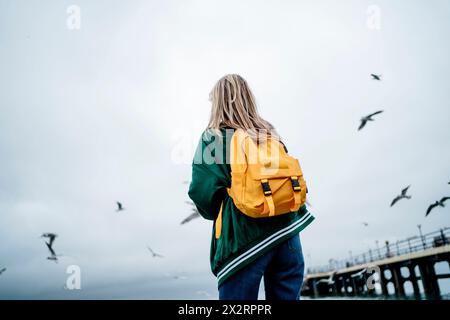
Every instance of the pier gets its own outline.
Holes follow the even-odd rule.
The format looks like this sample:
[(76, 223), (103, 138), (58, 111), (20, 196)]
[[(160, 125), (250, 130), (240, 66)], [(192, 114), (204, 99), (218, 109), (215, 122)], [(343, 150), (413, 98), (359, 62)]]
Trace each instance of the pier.
[[(399, 296), (406, 296), (406, 284), (412, 289), (413, 293), (418, 299), (422, 294), (431, 299), (440, 299), (441, 291), (438, 280), (450, 278), (449, 268), (450, 264), (450, 228), (444, 228), (425, 235), (416, 236), (393, 243), (386, 241), (384, 246), (363, 253), (340, 261), (331, 259), (329, 265), (312, 268), (308, 268), (302, 289), (302, 295), (311, 297), (328, 296), (372, 296), (381, 295), (388, 296), (392, 295)], [(435, 265), (441, 262), (446, 263), (447, 273), (436, 273)]]

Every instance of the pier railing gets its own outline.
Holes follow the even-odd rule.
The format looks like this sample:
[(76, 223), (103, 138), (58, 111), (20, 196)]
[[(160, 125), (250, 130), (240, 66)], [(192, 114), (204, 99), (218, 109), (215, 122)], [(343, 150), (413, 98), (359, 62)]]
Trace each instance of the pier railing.
[(307, 269), (307, 274), (329, 272), (347, 268), (393, 257), (416, 252), (423, 251), (427, 249), (434, 248), (450, 244), (450, 228), (447, 227), (430, 233), (422, 235), (418, 235), (402, 240), (391, 243), (386, 241), (384, 246), (369, 250), (360, 254), (354, 255), (348, 258), (339, 260), (331, 259), (328, 265), (312, 267)]

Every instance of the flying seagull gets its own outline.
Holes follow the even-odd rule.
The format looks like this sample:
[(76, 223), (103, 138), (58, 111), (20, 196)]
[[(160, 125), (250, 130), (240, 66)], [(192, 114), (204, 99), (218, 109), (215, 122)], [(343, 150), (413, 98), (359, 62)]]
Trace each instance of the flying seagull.
[(372, 80), (376, 80), (380, 81), (381, 79), (381, 75), (371, 74)]
[(379, 110), (381, 111), (378, 111), (362, 118), (360, 119), (361, 123), (358, 129), (358, 131), (362, 129), (366, 124), (369, 121), (374, 121), (374, 119), (372, 119), (373, 116), (379, 114), (383, 112), (383, 110)]
[(4, 273), (7, 269), (8, 268), (3, 267), (5, 268), (0, 269), (0, 275)]
[(48, 246), (52, 247), (53, 243), (55, 239), (58, 235), (53, 233), (44, 233), (40, 236), (42, 237), (50, 239), (49, 240), (48, 244), (47, 242), (46, 242)]
[(189, 201), (186, 201), (186, 203), (190, 205), (192, 207), (191, 210), (191, 214), (181, 221), (181, 224), (184, 224), (196, 218), (200, 217), (200, 215), (194, 203)]
[(45, 242), (45, 243), (47, 247), (50, 252), (51, 256), (47, 257), (48, 260), (51, 260), (56, 262), (56, 264), (58, 260), (58, 256), (55, 252), (53, 248), (53, 244), (55, 239), (57, 236), (56, 234), (52, 233), (45, 233), (40, 237), (44, 237), (49, 238), (49, 242)]
[(437, 201), (433, 204), (430, 205), (427, 210), (425, 217), (429, 215), (429, 214), (434, 208), (439, 206), (441, 207), (445, 207), (445, 201), (450, 199), (450, 197), (443, 197), (441, 200)]
[(117, 206), (117, 210), (116, 210), (117, 212), (125, 210), (125, 209), (122, 204), (121, 202), (116, 201)]
[(53, 243), (58, 235), (54, 233), (47, 232), (42, 234), (41, 238), (48, 238), (48, 241), (50, 242), (45, 241), (45, 243), (47, 247), (50, 252), (51, 256), (46, 258), (49, 260), (53, 260), (52, 261), (58, 262), (58, 256), (53, 249)]
[(318, 280), (317, 283), (317, 284), (320, 283), (324, 283), (329, 285), (333, 285), (335, 282), (334, 278), (336, 273), (336, 271), (335, 271), (331, 272), (331, 273), (328, 278)]
[(152, 257), (156, 258), (157, 257), (163, 258), (163, 256), (159, 254), (154, 252), (148, 245), (147, 247), (148, 249), (152, 255)]
[(363, 277), (367, 270), (366, 268), (356, 273), (349, 275), (353, 278), (355, 278), (359, 279)]
[(366, 228), (369, 224), (367, 222), (362, 222), (362, 223)]
[(180, 224), (185, 224), (194, 219), (199, 217), (200, 216), (198, 212), (199, 211), (193, 211), (191, 214), (184, 219), (182, 220)]
[(408, 187), (404, 188), (401, 192), (401, 194), (395, 197), (392, 201), (390, 206), (392, 207), (396, 202), (404, 198), (407, 199), (412, 199), (410, 198), (412, 197), (407, 195), (408, 188), (409, 190), (410, 184)]

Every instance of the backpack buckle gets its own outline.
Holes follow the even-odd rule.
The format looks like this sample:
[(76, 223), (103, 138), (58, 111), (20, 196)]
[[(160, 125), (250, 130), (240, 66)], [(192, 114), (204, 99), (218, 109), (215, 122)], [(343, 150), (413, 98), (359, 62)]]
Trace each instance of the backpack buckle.
[(262, 178), (261, 183), (263, 190), (264, 195), (267, 196), (272, 195), (272, 192), (269, 184), (267, 179), (263, 179)]
[(301, 187), (297, 176), (292, 176), (291, 178), (292, 186), (294, 191), (301, 191)]

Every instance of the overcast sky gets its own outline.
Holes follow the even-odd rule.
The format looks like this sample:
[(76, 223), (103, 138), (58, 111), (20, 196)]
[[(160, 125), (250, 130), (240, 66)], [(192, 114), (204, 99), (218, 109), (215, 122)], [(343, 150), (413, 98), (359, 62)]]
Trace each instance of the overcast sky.
[[(394, 240), (417, 234), (417, 223), (427, 233), (449, 225), (450, 208), (439, 208), (424, 220), (427, 205), (450, 193), (449, 102), (450, 47), (448, 41), (450, 2), (444, 0), (431, 1), (271, 1), (122, 1), (0, 0), (0, 266), (8, 269), (0, 278), (0, 298), (121, 298), (216, 298), (216, 281), (208, 266), (212, 222), (198, 219), (180, 227), (180, 221), (189, 213), (187, 187), (182, 181), (190, 179), (193, 150), (211, 111), (208, 95), (216, 80), (227, 73), (239, 73), (248, 80), (255, 94), (262, 116), (275, 125), (293, 155), (299, 158), (309, 185), (311, 209), (317, 220), (301, 234), (307, 266), (326, 264), (330, 258), (343, 258), (375, 246), (375, 241)], [(47, 249), (40, 236), (43, 232), (56, 232), (55, 251), (64, 255), (57, 264), (47, 260)], [(64, 290), (70, 264), (81, 268), (81, 290)], [(389, 208), (392, 198), (410, 183), (412, 198)], [(80, 29), (73, 29), (67, 9), (72, 4), (81, 9)], [(385, 111), (358, 133), (359, 118), (380, 109)], [(147, 244), (165, 257), (156, 260), (148, 254)], [(126, 211), (115, 213), (115, 200), (123, 201)], [(382, 74), (382, 82), (370, 80), (370, 73)], [(379, 20), (371, 18), (379, 10)]]

